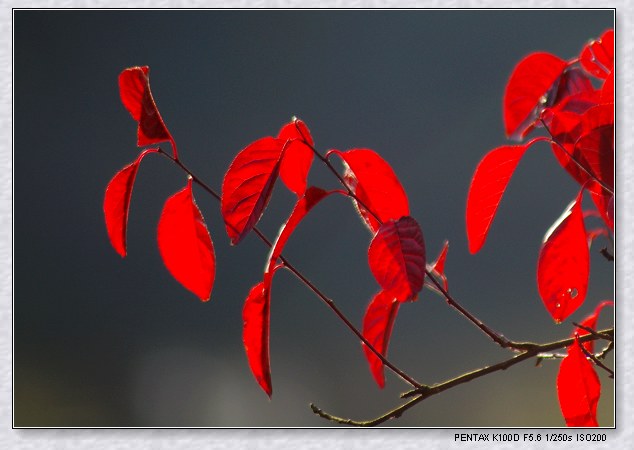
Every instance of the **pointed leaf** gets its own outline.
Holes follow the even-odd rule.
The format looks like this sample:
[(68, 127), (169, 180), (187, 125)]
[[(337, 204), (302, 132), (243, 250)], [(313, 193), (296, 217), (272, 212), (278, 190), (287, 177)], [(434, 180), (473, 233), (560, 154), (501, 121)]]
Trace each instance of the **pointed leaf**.
[(137, 159), (132, 163), (126, 166), (117, 173), (107, 185), (106, 191), (104, 199), (103, 208), (108, 235), (111, 243), (115, 250), (124, 258), (127, 252), (126, 245), (127, 226), (130, 201), (134, 183), (140, 162), (146, 154), (157, 152), (157, 149), (148, 149), (141, 153)]
[[(444, 291), (448, 291), (448, 281), (446, 276), (444, 272), (444, 268), (449, 245), (447, 240), (444, 240), (443, 246), (439, 255), (435, 262), (431, 263), (427, 269), (442, 280)], [(434, 290), (439, 291), (433, 283), (427, 281), (427, 285)]]
[(474, 173), (468, 194), (466, 212), (466, 227), (469, 244), (469, 249), (472, 254), (478, 252), (485, 242), (488, 232), (508, 183), (526, 149), (532, 144), (534, 140), (524, 145), (518, 146), (503, 146), (490, 151), (479, 163)]
[[(604, 307), (609, 306), (613, 306), (613, 302), (607, 300), (601, 302), (595, 309), (593, 313), (584, 319), (580, 324), (585, 327), (596, 331), (597, 327), (598, 318), (601, 311)], [(594, 353), (594, 341), (589, 341), (582, 344), (586, 349), (590, 353)], [(582, 328), (579, 327), (575, 329), (575, 335), (581, 337), (590, 333)]]
[(166, 200), (158, 225), (158, 245), (164, 263), (174, 278), (203, 301), (209, 301), (215, 276), (215, 256), (212, 242), (204, 220), (194, 200), (192, 193), (192, 182), (191, 177), (185, 188)]
[(309, 130), (303, 121), (294, 118), (291, 122), (283, 127), (278, 135), (278, 139), (285, 141), (289, 139), (291, 140), (286, 150), (280, 166), (280, 178), (287, 187), (299, 197), (303, 195), (306, 190), (308, 174), (313, 161), (314, 155), (312, 148), (314, 143)]
[(542, 52), (528, 55), (514, 68), (504, 93), (503, 110), (506, 134), (513, 139), (521, 139), (528, 133), (533, 126), (547, 100), (543, 98), (559, 79), (567, 65), (565, 61), (551, 54)]
[(591, 178), (590, 174), (606, 185), (612, 190), (614, 189), (614, 108), (612, 104), (602, 104), (589, 109), (581, 118), (583, 133), (576, 141), (572, 155), (579, 158), (586, 170), (580, 176), (584, 183)]
[(390, 165), (374, 151), (367, 149), (353, 149), (345, 152), (334, 150), (330, 151), (339, 155), (345, 163), (344, 179), (351, 190), (360, 200), (362, 204), (353, 201), (368, 228), (375, 234), (381, 225), (366, 207), (376, 214), (382, 223), (410, 215), (407, 195), (396, 175)]
[(317, 187), (309, 187), (306, 191), (303, 197), (299, 199), (285, 224), (283, 225), (277, 238), (271, 249), (267, 266), (265, 270), (265, 275), (272, 273), (274, 267), (277, 260), (280, 256), (288, 240), (298, 225), (313, 207), (326, 197), (338, 191), (325, 191)]
[(600, 382), (591, 362), (585, 356), (577, 340), (568, 348), (568, 355), (562, 360), (557, 379), (558, 396), (561, 410), (568, 427), (594, 427), (598, 426), (596, 414), (601, 389)]
[(159, 113), (151, 92), (149, 82), (149, 68), (146, 66), (142, 67), (134, 67), (126, 69), (119, 74), (119, 83), (120, 95), (122, 102), (134, 119), (138, 122), (137, 141), (137, 145), (140, 147), (166, 141), (170, 141), (172, 138), (163, 121)]
[[(362, 334), (372, 346), (376, 350), (385, 357), (387, 357), (387, 350), (393, 327), (400, 303), (392, 296), (381, 291), (371, 301), (366, 310), (363, 320)], [(362, 344), (365, 356), (369, 364), (371, 372), (376, 382), (381, 389), (385, 386), (384, 369), (383, 362), (363, 342)]]
[(587, 290), (590, 266), (589, 252), (581, 204), (583, 188), (575, 200), (547, 233), (539, 253), (537, 272), (537, 278), (539, 293), (546, 308), (556, 322), (560, 323), (576, 310), (584, 302)]
[(417, 221), (411, 217), (405, 216), (396, 221), (392, 220), (386, 222), (381, 226), (371, 242), (368, 253), (370, 268), (375, 278), (386, 294), (390, 295), (400, 301), (415, 300), (423, 285), (426, 267), (425, 252), (425, 246), (422, 231)]
[(225, 175), (222, 188), (221, 211), (224, 219), (227, 232), (233, 245), (238, 244), (258, 222), (269, 201), (279, 170), (280, 161), (282, 157), (286, 141), (270, 137), (265, 137), (254, 142), (238, 153)]
[(250, 368), (254, 376), (261, 387), (270, 398), (272, 394), (269, 347), (270, 331), (270, 291), (264, 288), (264, 282), (260, 282), (252, 288), (246, 299), (243, 310), (243, 341)]
[(613, 69), (614, 65), (614, 31), (610, 29), (605, 32), (599, 39), (592, 41), (583, 48), (580, 57), (580, 62), (583, 68), (590, 74), (601, 79), (605, 79)]

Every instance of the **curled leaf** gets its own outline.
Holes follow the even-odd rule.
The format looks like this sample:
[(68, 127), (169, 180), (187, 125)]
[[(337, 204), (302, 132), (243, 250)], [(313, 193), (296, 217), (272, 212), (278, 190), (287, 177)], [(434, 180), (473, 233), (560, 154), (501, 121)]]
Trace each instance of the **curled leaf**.
[(417, 221), (413, 217), (406, 216), (396, 220), (391, 220), (382, 224), (373, 239), (368, 250), (369, 266), (375, 278), (385, 293), (401, 301), (415, 300), (416, 296), (423, 286), (426, 266), (425, 253), (425, 245), (422, 231)]
[(585, 299), (587, 291), (590, 267), (589, 251), (581, 204), (583, 188), (575, 200), (566, 210), (546, 234), (539, 253), (537, 272), (538, 291), (545, 306), (557, 324), (563, 321), (579, 307)]
[(390, 165), (375, 152), (369, 149), (354, 149), (343, 152), (334, 149), (330, 153), (337, 153), (345, 163), (344, 181), (361, 202), (353, 201), (368, 228), (374, 233), (379, 229), (380, 224), (374, 213), (382, 223), (410, 215), (408, 199), (404, 189)]
[(143, 67), (133, 67), (123, 70), (119, 76), (119, 85), (120, 95), (122, 102), (134, 119), (138, 122), (137, 139), (137, 145), (140, 147), (166, 141), (171, 141), (172, 138), (161, 117), (152, 95), (149, 83), (149, 67), (145, 66)]
[(221, 210), (224, 219), (227, 232), (233, 245), (238, 244), (258, 222), (269, 201), (277, 176), (286, 141), (270, 137), (265, 137), (254, 142), (238, 153), (225, 175), (222, 187)]
[(512, 139), (518, 140), (524, 137), (533, 127), (543, 108), (549, 100), (545, 96), (559, 79), (567, 65), (566, 61), (548, 53), (540, 52), (531, 54), (520, 61), (513, 71), (505, 89), (503, 104), (503, 112), (506, 135)]
[(141, 160), (149, 153), (157, 152), (157, 149), (147, 149), (141, 153), (137, 159), (132, 163), (126, 166), (117, 173), (108, 184), (106, 189), (103, 206), (106, 226), (110, 242), (114, 248), (122, 257), (126, 257), (127, 249), (126, 242), (127, 226), (130, 202), (135, 179)]
[(567, 356), (562, 360), (557, 378), (557, 388), (560, 407), (568, 427), (594, 427), (598, 426), (596, 414), (601, 389), (600, 382), (591, 362), (587, 359), (576, 339), (573, 344), (569, 347)]
[(253, 287), (248, 295), (243, 308), (243, 341), (249, 365), (254, 376), (261, 387), (270, 398), (272, 393), (269, 346), (270, 326), (270, 291), (264, 287), (264, 282), (260, 282)]
[[(362, 334), (372, 346), (376, 350), (385, 357), (387, 356), (387, 350), (393, 327), (400, 303), (392, 296), (381, 290), (372, 300), (369, 304), (364, 315), (363, 322)], [(363, 343), (362, 344), (365, 356), (369, 364), (370, 370), (376, 382), (381, 389), (385, 386), (384, 365), (380, 358)]]
[(209, 301), (215, 276), (215, 256), (212, 242), (204, 220), (194, 200), (192, 193), (192, 181), (190, 177), (185, 188), (166, 200), (158, 225), (158, 245), (164, 263), (174, 278), (203, 301)]
[(280, 131), (277, 138), (285, 141), (290, 139), (280, 166), (280, 178), (287, 188), (293, 192), (300, 198), (306, 190), (308, 174), (314, 158), (314, 154), (311, 148), (314, 144), (311, 134), (304, 122), (298, 119), (294, 118), (291, 122), (285, 125)]

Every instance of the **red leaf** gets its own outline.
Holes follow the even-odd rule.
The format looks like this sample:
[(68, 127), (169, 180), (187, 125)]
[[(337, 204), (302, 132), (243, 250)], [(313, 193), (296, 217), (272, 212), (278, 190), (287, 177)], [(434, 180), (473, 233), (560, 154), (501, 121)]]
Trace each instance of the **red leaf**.
[(574, 96), (583, 96), (592, 95), (595, 90), (589, 77), (580, 69), (576, 67), (568, 67), (563, 73), (556, 84), (556, 88), (547, 94), (547, 101), (553, 105), (556, 105), (568, 98)]
[(560, 407), (568, 427), (598, 427), (596, 412), (601, 390), (600, 382), (591, 362), (587, 359), (577, 340), (568, 348), (568, 355), (562, 360), (557, 379), (557, 388)]
[(510, 179), (520, 160), (527, 149), (535, 140), (524, 145), (518, 146), (503, 146), (490, 151), (479, 163), (474, 173), (468, 194), (466, 212), (466, 226), (470, 252), (474, 254), (480, 250), (484, 243), (502, 197)]
[[(580, 324), (585, 327), (596, 331), (598, 319), (600, 313), (602, 309), (606, 306), (613, 306), (613, 302), (607, 300), (602, 302), (596, 307), (594, 312), (583, 320)], [(590, 353), (594, 353), (594, 341), (589, 341), (582, 344), (586, 349)], [(576, 327), (575, 334), (579, 336), (579, 337), (590, 334), (590, 333), (582, 328)]]
[(252, 288), (245, 302), (243, 310), (243, 341), (250, 368), (254, 376), (261, 387), (270, 398), (272, 394), (272, 390), (270, 364), (269, 341), (270, 329), (270, 291), (264, 287), (264, 282), (260, 282)]
[[(613, 190), (614, 186), (614, 104), (603, 104), (594, 107), (585, 112), (581, 118), (583, 133), (576, 141), (573, 156), (580, 155), (584, 166), (592, 175)], [(581, 175), (584, 183), (591, 177), (585, 172)]]
[(336, 191), (325, 191), (316, 187), (310, 187), (305, 193), (303, 197), (299, 199), (287, 221), (280, 230), (280, 232), (271, 250), (268, 260), (268, 264), (265, 270), (265, 281), (266, 279), (266, 274), (271, 274), (277, 260), (281, 254), (285, 245), (297, 226), (314, 206), (315, 206), (323, 199)]
[(578, 308), (584, 301), (587, 291), (590, 266), (589, 253), (581, 203), (583, 188), (576, 199), (567, 209), (546, 234), (539, 254), (537, 272), (538, 289), (544, 305), (555, 321), (559, 323), (564, 320)]
[(193, 198), (192, 191), (192, 181), (190, 178), (185, 188), (166, 200), (158, 225), (158, 245), (164, 263), (174, 278), (203, 301), (209, 301), (215, 276), (215, 257), (213, 245), (203, 218)]
[[(400, 304), (394, 297), (381, 290), (372, 300), (368, 306), (363, 319), (363, 325), (362, 334), (375, 350), (385, 357), (387, 356), (387, 350), (394, 323)], [(365, 356), (369, 364), (371, 372), (376, 382), (381, 389), (385, 386), (384, 369), (383, 361), (363, 343), (362, 344)]]
[(119, 83), (120, 95), (122, 102), (134, 119), (138, 122), (137, 141), (137, 145), (140, 147), (166, 141), (171, 141), (172, 138), (163, 121), (160, 115), (151, 93), (149, 82), (149, 67), (146, 66), (142, 67), (134, 67), (126, 69), (119, 74)]
[(354, 149), (344, 152), (332, 149), (329, 153), (336, 153), (343, 159), (345, 168), (344, 179), (351, 190), (360, 200), (360, 205), (355, 199), (354, 203), (367, 226), (375, 234), (381, 225), (366, 207), (376, 214), (382, 223), (391, 220), (395, 220), (410, 215), (407, 195), (396, 175), (390, 165), (374, 151), (367, 149)]
[(422, 231), (417, 221), (411, 217), (405, 216), (396, 221), (391, 220), (382, 224), (371, 242), (368, 253), (370, 269), (379, 284), (385, 292), (400, 301), (415, 300), (418, 293), (423, 286), (426, 266), (425, 255), (425, 246)]
[(521, 139), (529, 132), (546, 102), (543, 98), (558, 80), (567, 66), (567, 62), (549, 53), (533, 53), (524, 58), (514, 69), (505, 90), (503, 105), (503, 112), (507, 137), (514, 139)]
[(140, 163), (146, 154), (157, 152), (157, 149), (149, 149), (142, 152), (134, 162), (126, 166), (117, 173), (107, 185), (103, 206), (104, 215), (108, 234), (111, 244), (122, 257), (126, 257), (126, 240), (128, 216), (131, 196), (135, 179), (138, 169)]
[(614, 65), (614, 31), (611, 29), (605, 32), (599, 39), (592, 41), (583, 48), (580, 57), (580, 62), (583, 68), (590, 74), (602, 79), (605, 79), (613, 69)]
[(291, 122), (283, 127), (280, 131), (278, 138), (284, 141), (292, 139), (286, 150), (280, 166), (280, 178), (287, 187), (299, 197), (303, 195), (306, 190), (308, 174), (314, 157), (312, 147), (314, 143), (309, 130), (303, 121), (294, 118)]
[(614, 72), (612, 71), (605, 80), (600, 92), (600, 103), (614, 103)]
[(265, 137), (254, 142), (239, 152), (233, 161), (225, 175), (222, 188), (221, 210), (225, 223), (227, 232), (233, 245), (238, 244), (258, 222), (267, 205), (279, 172), (279, 168), (285, 145), (285, 141), (270, 137)]

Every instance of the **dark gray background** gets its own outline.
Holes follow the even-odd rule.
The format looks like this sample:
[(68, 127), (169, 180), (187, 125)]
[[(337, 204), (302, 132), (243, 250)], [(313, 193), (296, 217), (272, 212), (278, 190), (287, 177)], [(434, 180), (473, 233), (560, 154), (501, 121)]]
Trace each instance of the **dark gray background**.
[[(251, 376), (241, 345), (241, 310), (246, 293), (260, 278), (267, 250), (253, 235), (235, 248), (229, 246), (216, 202), (198, 188), (194, 192), (214, 240), (218, 265), (216, 283), (210, 303), (201, 303), (174, 281), (163, 266), (156, 246), (155, 227), (165, 198), (185, 186), (185, 176), (164, 158), (148, 156), (139, 172), (131, 204), (127, 258), (123, 261), (109, 245), (103, 222), (102, 203), (105, 186), (115, 172), (136, 157), (135, 124), (119, 101), (117, 77), (122, 68), (149, 64), (154, 98), (186, 164), (217, 189), (235, 153), (258, 137), (275, 134), (294, 114), (306, 121), (320, 150), (369, 147), (389, 161), (409, 194), (412, 213), (422, 225), (431, 260), (447, 238), (451, 243), (446, 267), (452, 293), (462, 304), (495, 329), (515, 340), (547, 341), (566, 337), (572, 330), (569, 321), (582, 319), (600, 300), (613, 298), (613, 267), (593, 252), (591, 285), (586, 303), (563, 326), (554, 324), (539, 300), (535, 280), (536, 258), (543, 235), (579, 189), (561, 169), (544, 143), (528, 151), (509, 187), (484, 249), (474, 257), (467, 252), (464, 218), (466, 192), (476, 163), (488, 150), (505, 143), (501, 111), (503, 88), (514, 65), (529, 52), (543, 50), (572, 59), (586, 42), (614, 24), (612, 11), (418, 11), (16, 11), (14, 17), (14, 144), (14, 417), (16, 426), (328, 426), (307, 408), (310, 401), (337, 415), (368, 419), (399, 404), (398, 394), (408, 388), (389, 372), (383, 392), (375, 387), (357, 339), (306, 288), (285, 272), (275, 278), (272, 303), (271, 347), (274, 394), (270, 402)], [(564, 426), (554, 388), (558, 363), (546, 362), (538, 369), (529, 362), (433, 397), (390, 426)], [(365, 261), (369, 235), (345, 199), (330, 199), (299, 227), (284, 253), (359, 325), (368, 300), (378, 289)], [(390, 346), (390, 359), (420, 381), (433, 384), (509, 356), (427, 290), (417, 303), (402, 306)], [(279, 184), (260, 227), (272, 237), (292, 207), (293, 197)], [(601, 425), (613, 425), (613, 384), (602, 372), (603, 393), (599, 408)], [(316, 163), (310, 182), (332, 188), (333, 178)]]

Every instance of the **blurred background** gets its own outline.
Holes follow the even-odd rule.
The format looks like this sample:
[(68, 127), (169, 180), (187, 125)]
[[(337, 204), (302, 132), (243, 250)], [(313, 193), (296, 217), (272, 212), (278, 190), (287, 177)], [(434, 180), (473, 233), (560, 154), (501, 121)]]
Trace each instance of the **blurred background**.
[[(136, 158), (136, 125), (120, 102), (116, 76), (127, 66), (150, 65), (153, 94), (167, 126), (177, 142), (182, 160), (217, 190), (234, 155), (253, 140), (276, 133), (294, 114), (306, 122), (320, 150), (371, 147), (390, 162), (409, 195), (411, 211), (423, 227), (429, 259), (434, 259), (446, 238), (450, 243), (446, 269), (452, 294), (477, 317), (511, 339), (541, 342), (565, 338), (599, 301), (613, 298), (613, 266), (593, 251), (590, 289), (585, 303), (565, 324), (555, 325), (538, 297), (535, 270), (541, 238), (578, 192), (578, 187), (557, 164), (547, 144), (540, 143), (527, 152), (511, 182), (483, 250), (475, 256), (468, 254), (464, 222), (465, 199), (474, 167), (487, 151), (505, 143), (501, 110), (503, 89), (515, 64), (529, 52), (544, 50), (570, 60), (586, 42), (614, 25), (613, 11), (588, 10), (496, 11), (282, 11), (128, 11), (15, 11), (14, 22), (14, 425), (20, 427), (330, 427), (309, 410), (310, 401), (334, 415), (368, 420), (402, 403), (397, 396), (409, 387), (386, 370), (387, 387), (380, 391), (373, 382), (357, 338), (311, 292), (288, 273), (277, 273), (272, 291), (271, 350), (273, 396), (270, 402), (250, 374), (242, 345), (242, 304), (252, 285), (259, 281), (268, 250), (254, 235), (230, 248), (216, 201), (196, 186), (193, 191), (214, 240), (218, 266), (211, 302), (202, 303), (170, 277), (158, 254), (155, 230), (164, 200), (185, 185), (185, 175), (163, 157), (151, 156), (142, 161), (132, 197), (128, 234), (128, 257), (122, 260), (109, 245), (102, 214), (104, 189), (115, 172)], [(557, 362), (545, 361), (539, 368), (530, 361), (432, 397), (387, 425), (434, 427), (531, 427), (564, 426), (556, 395)], [(330, 198), (300, 225), (284, 254), (359, 326), (365, 307), (378, 288), (367, 266), (366, 250), (371, 237), (345, 198)], [(438, 383), (510, 356), (432, 293), (425, 290), (417, 302), (402, 306), (391, 340), (389, 359), (423, 383)], [(279, 183), (260, 226), (272, 238), (292, 208), (294, 197)], [(613, 426), (614, 384), (600, 371), (603, 390), (599, 408), (599, 424)], [(309, 182), (325, 187), (337, 186), (332, 176), (315, 162)], [(610, 312), (599, 322), (601, 327), (611, 325)]]

